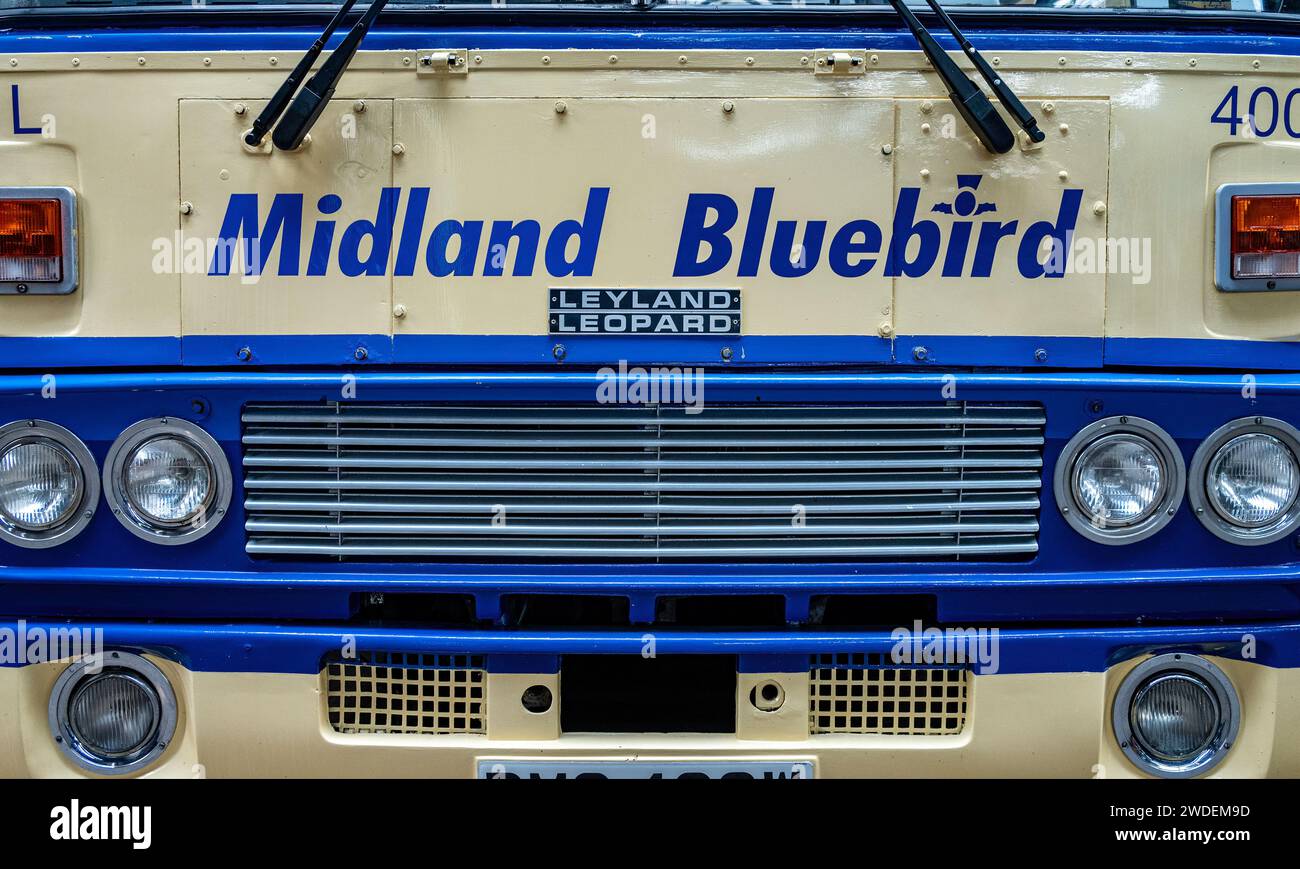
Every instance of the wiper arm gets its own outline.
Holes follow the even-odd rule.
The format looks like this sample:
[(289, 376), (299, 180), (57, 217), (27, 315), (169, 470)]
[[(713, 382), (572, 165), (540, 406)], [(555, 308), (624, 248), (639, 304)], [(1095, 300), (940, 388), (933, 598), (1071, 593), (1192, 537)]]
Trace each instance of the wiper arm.
[(948, 29), (1008, 112), (1014, 116), (1017, 122), (1034, 143), (1045, 141), (1045, 134), (1038, 127), (1034, 117), (1007, 84), (1000, 78), (989, 64), (960, 30), (937, 0), (927, 0), (928, 4)]
[(345, 0), (343, 5), (330, 21), (317, 39), (304, 55), (256, 119), (251, 129), (245, 136), (245, 143), (255, 148), (260, 146), (268, 131), (274, 126), (329, 39), (333, 34), (343, 19), (355, 4), (356, 0)]
[(904, 21), (946, 87), (951, 100), (983, 146), (991, 153), (999, 154), (1008, 152), (1015, 145), (1015, 139), (1008, 126), (981, 90), (953, 61), (905, 4), (905, 0), (890, 0), (891, 5)]
[(299, 147), (333, 95), (338, 82), (374, 21), (386, 5), (387, 0), (375, 0), (369, 7), (318, 71), (309, 79), (293, 101), (272, 134), (273, 145), (282, 150), (292, 150)]

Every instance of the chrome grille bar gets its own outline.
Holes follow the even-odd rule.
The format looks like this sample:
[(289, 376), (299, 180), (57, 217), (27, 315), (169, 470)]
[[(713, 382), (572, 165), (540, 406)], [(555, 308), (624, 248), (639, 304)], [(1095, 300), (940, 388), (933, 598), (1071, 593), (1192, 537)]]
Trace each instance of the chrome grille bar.
[(928, 405), (815, 406), (727, 406), (692, 414), (679, 407), (558, 407), (347, 404), (249, 405), (243, 415), (247, 552), (262, 557), (321, 557), (364, 560), (606, 560), (621, 561), (762, 560), (1022, 560), (1037, 551), (1044, 415), (1038, 406), (988, 406), (951, 402)]

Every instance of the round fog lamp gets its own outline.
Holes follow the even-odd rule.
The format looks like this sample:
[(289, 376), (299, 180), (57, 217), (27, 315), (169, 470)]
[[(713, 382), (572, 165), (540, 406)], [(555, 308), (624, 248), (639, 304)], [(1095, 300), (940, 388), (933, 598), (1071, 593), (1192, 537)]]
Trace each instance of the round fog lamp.
[(33, 439), (16, 442), (0, 455), (0, 514), (5, 520), (23, 531), (35, 532), (47, 530), (64, 522), (80, 506), (83, 490), (83, 476), (77, 461), (66, 448), (52, 441)]
[(1300, 473), (1295, 456), (1279, 439), (1267, 434), (1257, 432), (1237, 436), (1222, 446), (1210, 461), (1206, 483), (1207, 494), (1215, 510), (1225, 519), (1243, 528), (1257, 528), (1270, 524), (1282, 516), (1296, 499)]
[(132, 507), (149, 522), (168, 527), (183, 525), (200, 517), (213, 500), (213, 469), (198, 448), (179, 437), (160, 437), (147, 441), (136, 449), (124, 467), (124, 491)]
[(141, 750), (157, 731), (161, 713), (160, 700), (151, 687), (138, 676), (128, 671), (111, 671), (85, 679), (76, 689), (70, 701), (69, 726), (78, 743), (86, 750), (99, 757), (116, 759), (130, 756)]
[(121, 651), (109, 651), (74, 662), (60, 674), (51, 691), (48, 713), (50, 732), (59, 749), (78, 766), (97, 773), (113, 775), (137, 771), (155, 762), (164, 752), (175, 734), (177, 719), (176, 697), (168, 680), (156, 665), (139, 655)]
[(1115, 736), (1122, 751), (1141, 770), (1162, 777), (1188, 777), (1202, 774), (1220, 762), (1235, 741), (1240, 721), (1240, 703), (1232, 683), (1219, 667), (1203, 657), (1184, 653), (1157, 655), (1139, 664), (1122, 681), (1115, 697), (1112, 719)]

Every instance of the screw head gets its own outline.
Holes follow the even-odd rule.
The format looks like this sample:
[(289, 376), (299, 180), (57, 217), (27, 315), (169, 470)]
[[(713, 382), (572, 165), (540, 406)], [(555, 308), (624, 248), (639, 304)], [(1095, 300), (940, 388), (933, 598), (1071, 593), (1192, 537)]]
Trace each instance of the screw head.
[(734, 112), (735, 107), (733, 102), (729, 100), (722, 102), (722, 109), (724, 113), (730, 113)]
[(357, 361), (365, 361), (368, 357), (368, 350), (363, 346), (355, 348), (354, 357)]
[(733, 349), (728, 346), (724, 346), (720, 352), (721, 359), (724, 361), (730, 361), (733, 357)]
[(1034, 351), (1034, 358), (1036, 362), (1043, 363), (1048, 360), (1048, 353), (1046, 349), (1042, 348), (1039, 348)]
[(563, 361), (567, 354), (567, 348), (562, 344), (555, 344), (552, 350), (552, 354), (556, 361)]
[(399, 156), (405, 153), (405, 148), (404, 144), (400, 143), (395, 143), (392, 147), (392, 152), (395, 156)]
[(923, 346), (918, 346), (913, 348), (913, 356), (916, 361), (923, 362), (928, 359), (928, 349)]
[(554, 110), (556, 114), (565, 114), (567, 111), (567, 103), (563, 100), (557, 100), (554, 105)]
[(253, 355), (250, 347), (244, 346), (239, 349), (236, 354), (237, 358), (241, 361), (250, 361)]

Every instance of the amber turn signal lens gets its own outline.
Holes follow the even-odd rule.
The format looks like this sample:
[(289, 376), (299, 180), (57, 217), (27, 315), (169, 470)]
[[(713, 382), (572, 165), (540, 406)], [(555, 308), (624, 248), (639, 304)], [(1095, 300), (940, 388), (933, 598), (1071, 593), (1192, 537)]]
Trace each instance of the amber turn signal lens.
[(1232, 228), (1231, 237), (1232, 277), (1237, 278), (1280, 278), (1300, 276), (1300, 196), (1288, 195), (1268, 196), (1232, 196)]
[(62, 279), (63, 238), (62, 234), (61, 203), (54, 199), (0, 199), (0, 281), (58, 282)]

